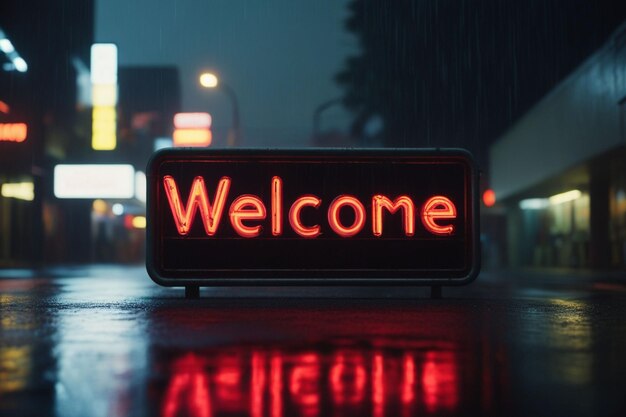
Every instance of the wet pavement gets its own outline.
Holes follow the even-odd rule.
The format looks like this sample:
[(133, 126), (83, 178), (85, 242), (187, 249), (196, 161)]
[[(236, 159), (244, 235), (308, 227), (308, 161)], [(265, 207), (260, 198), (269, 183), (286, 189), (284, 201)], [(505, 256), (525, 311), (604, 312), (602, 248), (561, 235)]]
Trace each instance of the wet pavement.
[[(445, 289), (442, 300), (430, 300), (426, 289), (284, 289), (202, 290), (200, 300), (184, 300), (182, 289), (163, 289), (152, 283), (142, 267), (59, 268), (41, 273), (19, 270), (0, 270), (0, 416), (257, 416), (363, 416), (500, 415), (549, 416), (626, 415), (626, 276), (583, 276), (575, 274), (484, 274), (468, 288)], [(237, 291), (247, 297), (234, 298)]]

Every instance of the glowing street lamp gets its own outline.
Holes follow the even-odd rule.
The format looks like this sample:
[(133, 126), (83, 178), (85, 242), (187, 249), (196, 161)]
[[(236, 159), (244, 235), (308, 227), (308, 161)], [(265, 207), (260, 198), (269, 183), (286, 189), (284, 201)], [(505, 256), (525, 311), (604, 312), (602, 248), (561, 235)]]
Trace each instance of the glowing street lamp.
[(230, 97), (232, 104), (232, 126), (228, 135), (227, 142), (229, 146), (236, 146), (239, 142), (239, 131), (240, 127), (239, 118), (239, 111), (237, 98), (233, 89), (229, 85), (218, 79), (218, 77), (213, 73), (209, 72), (205, 72), (200, 75), (199, 80), (200, 85), (204, 88), (210, 89), (211, 88), (219, 88)]
[(206, 88), (214, 88), (218, 86), (218, 79), (216, 75), (212, 73), (202, 73), (199, 80), (201, 85)]

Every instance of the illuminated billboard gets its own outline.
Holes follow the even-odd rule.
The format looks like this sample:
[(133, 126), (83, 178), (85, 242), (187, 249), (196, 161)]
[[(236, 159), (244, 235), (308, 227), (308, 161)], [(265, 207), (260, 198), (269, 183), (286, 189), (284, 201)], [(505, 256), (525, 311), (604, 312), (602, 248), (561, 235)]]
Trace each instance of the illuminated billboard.
[(358, 283), (363, 284), (446, 285), (463, 284), (473, 279), (478, 272), (478, 203), (475, 167), (468, 153), (458, 150), (437, 151), (417, 150), (323, 150), (282, 151), (258, 150), (184, 150), (168, 149), (155, 154), (149, 166), (148, 183), (148, 272), (157, 283), (169, 286), (283, 284), (317, 285)]
[(212, 121), (212, 119), (209, 113), (197, 112), (193, 113), (177, 113), (174, 117), (174, 123), (175, 129), (173, 135), (173, 145), (176, 147), (207, 147), (211, 145), (212, 141), (212, 133), (210, 129)]
[(111, 43), (98, 43), (91, 46), (91, 73), (92, 95), (92, 148), (99, 151), (114, 150), (117, 145), (117, 114), (116, 107), (118, 96), (117, 76), (118, 66), (118, 50), (116, 45)]
[(135, 194), (135, 171), (132, 165), (122, 164), (105, 164), (65, 165), (54, 166), (54, 196), (61, 199), (86, 199), (107, 198), (126, 199), (133, 198)]
[(24, 123), (0, 123), (0, 141), (13, 142), (20, 143), (25, 141), (27, 137), (27, 125)]
[(33, 201), (35, 196), (34, 191), (34, 182), (21, 182), (19, 183), (5, 183), (0, 185), (0, 194), (2, 197), (13, 198), (21, 200), (29, 201)]

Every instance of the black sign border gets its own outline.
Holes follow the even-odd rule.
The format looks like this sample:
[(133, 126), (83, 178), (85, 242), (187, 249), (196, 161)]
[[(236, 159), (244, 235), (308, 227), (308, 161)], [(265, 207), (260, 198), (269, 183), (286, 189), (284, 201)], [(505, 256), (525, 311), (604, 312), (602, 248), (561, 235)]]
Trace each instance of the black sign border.
[[(471, 153), (464, 149), (456, 148), (376, 148), (358, 149), (346, 148), (280, 149), (251, 148), (247, 149), (167, 148), (158, 151), (151, 156), (147, 168), (147, 216), (146, 269), (152, 280), (159, 285), (167, 287), (178, 287), (201, 286), (205, 287), (268, 286), (459, 286), (471, 283), (479, 274), (481, 261), (478, 184), (479, 180), (479, 171)], [(433, 271), (433, 277), (422, 276), (428, 271), (420, 270), (394, 270), (340, 269), (336, 270), (324, 269), (258, 269), (205, 271), (206, 277), (197, 278), (197, 272), (191, 273), (183, 271), (176, 274), (162, 274), (157, 265), (155, 238), (157, 234), (157, 203), (158, 171), (161, 163), (169, 158), (183, 158), (188, 159), (212, 157), (245, 159), (245, 157), (284, 158), (325, 158), (382, 158), (441, 157), (459, 159), (468, 165), (470, 173), (468, 180), (472, 222), (471, 231), (471, 246), (466, 249), (471, 252), (471, 267), (465, 277), (445, 277), (445, 270)]]

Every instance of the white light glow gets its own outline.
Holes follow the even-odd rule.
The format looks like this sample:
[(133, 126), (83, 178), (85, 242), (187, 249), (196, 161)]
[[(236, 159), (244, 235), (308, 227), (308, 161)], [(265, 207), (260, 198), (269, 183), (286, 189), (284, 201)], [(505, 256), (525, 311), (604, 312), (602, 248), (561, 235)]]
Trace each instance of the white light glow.
[(118, 99), (118, 89), (117, 85), (109, 84), (93, 84), (92, 87), (92, 104), (94, 107), (101, 106), (116, 106)]
[(5, 183), (1, 185), (0, 191), (0, 195), (7, 198), (12, 198), (29, 201), (34, 201), (34, 184), (31, 182), (22, 182), (20, 183)]
[(113, 203), (112, 210), (111, 208), (113, 214), (117, 216), (121, 216), (124, 212), (124, 207), (123, 205), (119, 203), (115, 203), (114, 205)]
[(111, 43), (98, 43), (91, 46), (91, 80), (92, 84), (117, 84), (118, 58), (118, 50), (116, 45)]
[(145, 173), (141, 172), (142, 171), (137, 171), (135, 175), (135, 198), (141, 202), (146, 203), (147, 197), (147, 182)]
[(197, 112), (193, 113), (178, 113), (174, 115), (174, 125), (176, 129), (193, 128), (204, 128), (208, 129), (211, 127), (212, 119), (210, 114), (205, 112)]
[(13, 64), (14, 64), (16, 70), (20, 72), (25, 72), (28, 70), (28, 66), (26, 62), (23, 58), (19, 57), (18, 57), (13, 60)]
[(116, 133), (117, 127), (115, 104), (116, 106), (118, 98), (117, 86), (118, 54), (117, 45), (110, 43), (98, 43), (91, 46), (91, 73), (93, 113), (92, 132), (92, 147), (94, 150), (105, 151), (116, 149), (117, 139)]
[(549, 198), (549, 204), (556, 205), (575, 200), (581, 196), (581, 192), (578, 190), (573, 190), (554, 195)]
[(11, 53), (15, 51), (14, 47), (9, 39), (5, 38), (4, 39), (0, 39), (0, 50), (6, 54), (7, 54)]
[(54, 195), (58, 198), (70, 198), (83, 199), (107, 198), (128, 199), (133, 198), (134, 194), (135, 172), (132, 165), (122, 164), (87, 164), (83, 165), (57, 165), (54, 169)]
[(520, 209), (527, 210), (538, 210), (547, 208), (550, 204), (549, 200), (544, 198), (533, 198), (529, 199), (521, 200), (519, 204)]
[(218, 80), (217, 76), (211, 73), (202, 73), (199, 80), (201, 85), (202, 86), (206, 88), (213, 88), (217, 87), (219, 81)]

